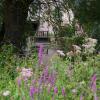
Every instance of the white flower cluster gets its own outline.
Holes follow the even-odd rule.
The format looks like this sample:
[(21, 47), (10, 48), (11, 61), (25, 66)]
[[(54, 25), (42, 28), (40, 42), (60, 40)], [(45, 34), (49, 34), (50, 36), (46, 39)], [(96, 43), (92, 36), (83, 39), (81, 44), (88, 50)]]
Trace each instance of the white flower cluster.
[(8, 91), (4, 91), (3, 94), (3, 96), (9, 96), (10, 95), (10, 91), (6, 90)]
[(75, 55), (77, 55), (81, 53), (81, 47), (80, 47), (76, 45), (71, 45), (73, 46)]
[[(95, 39), (90, 38), (86, 38), (85, 41), (85, 43), (81, 46), (85, 48), (83, 48), (83, 53), (87, 53), (90, 54), (94, 52), (95, 51), (95, 47), (97, 43), (97, 40)], [(67, 58), (68, 57), (76, 56), (81, 54), (82, 52), (82, 50), (80, 46), (76, 45), (72, 45), (73, 49), (70, 51), (66, 53)], [(58, 55), (61, 56), (65, 56), (64, 51), (63, 53), (63, 51), (59, 50), (57, 50)]]
[(57, 54), (60, 56), (65, 56), (64, 52), (60, 50), (57, 50)]
[(97, 43), (97, 40), (96, 39), (88, 38), (86, 39), (85, 40), (85, 44), (81, 45), (84, 47), (84, 53), (93, 53), (95, 51), (95, 47)]
[(69, 58), (70, 57), (74, 55), (73, 51), (69, 51), (71, 52), (67, 52), (66, 54)]
[(69, 57), (73, 56), (78, 55), (81, 53), (81, 47), (80, 47), (76, 45), (72, 45), (73, 49), (73, 51), (68, 52), (65, 54)]

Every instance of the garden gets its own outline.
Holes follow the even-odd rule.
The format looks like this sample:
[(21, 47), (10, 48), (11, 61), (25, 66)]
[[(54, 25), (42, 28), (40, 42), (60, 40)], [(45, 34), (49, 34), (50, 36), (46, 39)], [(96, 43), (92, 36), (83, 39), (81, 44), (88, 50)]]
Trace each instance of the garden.
[(100, 0), (42, 0), (1, 0), (0, 3), (0, 100), (100, 100), (100, 8), (99, 3), (100, 5)]
[[(48, 65), (45, 66), (42, 62), (43, 58), (43, 45), (39, 45), (37, 52), (34, 49), (34, 53), (31, 54), (31, 56), (21, 58), (16, 55), (13, 53), (14, 47), (11, 45), (6, 45), (2, 46), (2, 53), (0, 53), (0, 79), (1, 77), (0, 86), (0, 99), (3, 100), (54, 100), (99, 100), (100, 88), (100, 54), (93, 54), (97, 41), (98, 40), (90, 38), (85, 39), (86, 43), (82, 45), (82, 47), (76, 46), (78, 45), (73, 45), (74, 51), (64, 52), (60, 50), (57, 50), (55, 54), (53, 54), (51, 58), (49, 60)], [(85, 47), (82, 49), (80, 48)]]

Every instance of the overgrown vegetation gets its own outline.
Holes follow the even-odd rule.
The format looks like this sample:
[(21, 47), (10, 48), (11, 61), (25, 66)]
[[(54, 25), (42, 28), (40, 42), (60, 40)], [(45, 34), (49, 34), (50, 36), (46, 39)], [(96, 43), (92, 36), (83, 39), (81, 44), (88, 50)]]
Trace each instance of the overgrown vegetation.
[[(1, 0), (0, 5), (0, 100), (58, 100), (100, 100), (100, 8), (99, 3), (100, 5), (100, 0)], [(36, 30), (37, 30), (41, 18), (42, 21), (46, 21), (50, 24), (52, 24), (54, 29), (57, 33), (53, 39), (53, 44), (50, 45), (54, 46), (57, 41), (57, 46), (60, 50), (55, 51), (55, 52), (49, 60), (46, 66), (43, 62), (43, 55), (43, 45), (39, 45), (39, 48), (34, 48), (34, 42), (32, 45), (27, 43), (28, 49), (25, 49), (25, 41), (27, 37), (31, 35), (34, 36)], [(73, 10), (72, 11), (74, 15), (74, 20), (69, 24), (62, 26), (62, 13), (67, 11), (70, 22), (70, 17), (69, 10)], [(28, 18), (28, 10), (30, 13), (30, 18)], [(2, 42), (8, 42), (12, 44), (6, 44)], [(32, 18), (37, 23), (32, 22)]]
[[(65, 56), (66, 59), (64, 60), (55, 53), (50, 60), (48, 67), (41, 64), (39, 66), (37, 56), (34, 51), (34, 53), (32, 53), (30, 57), (25, 57), (21, 58), (17, 57), (14, 53), (12, 53), (14, 48), (13, 47), (12, 45), (4, 45), (1, 50), (2, 50), (2, 53), (0, 55), (0, 63), (1, 61), (0, 68), (0, 79), (1, 77), (0, 86), (0, 99), (3, 100), (9, 99), (16, 100), (24, 99), (27, 100), (33, 99), (37, 100), (41, 98), (41, 100), (52, 100), (50, 99), (59, 100), (74, 100), (80, 100), (80, 98), (84, 98), (86, 100), (91, 100), (98, 97), (99, 98), (100, 90), (99, 92), (100, 82), (100, 73), (99, 75), (100, 69), (100, 55), (87, 55), (87, 59), (84, 61), (82, 60), (82, 56), (78, 54), (77, 56), (75, 55), (74, 63), (72, 60), (71, 60), (74, 55), (70, 54), (67, 53), (66, 58)], [(40, 49), (39, 52), (39, 53), (43, 53)], [(41, 58), (38, 58), (42, 60), (41, 56), (38, 56)], [(92, 78), (95, 77), (95, 79)]]

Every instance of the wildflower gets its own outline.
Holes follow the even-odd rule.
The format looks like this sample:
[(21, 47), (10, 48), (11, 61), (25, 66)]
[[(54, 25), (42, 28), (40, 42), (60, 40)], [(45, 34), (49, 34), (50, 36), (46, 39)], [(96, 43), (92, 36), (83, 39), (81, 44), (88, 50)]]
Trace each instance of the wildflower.
[(58, 55), (63, 56), (65, 56), (64, 52), (60, 50), (57, 50)]
[(60, 54), (61, 56), (65, 56), (65, 55), (62, 51)]
[(96, 92), (96, 74), (94, 74), (91, 79), (91, 90), (94, 92)]
[(93, 53), (95, 50), (94, 46), (91, 44), (92, 45), (88, 44), (84, 45), (86, 44), (81, 45), (84, 47), (85, 51), (85, 53)]
[(80, 99), (81, 100), (83, 100), (83, 96), (81, 94)]
[(65, 92), (65, 88), (62, 88), (62, 94), (64, 97), (66, 93)]
[(71, 51), (65, 54), (69, 57), (70, 57), (74, 55), (73, 51)]
[(58, 92), (58, 88), (56, 87), (54, 87), (54, 93), (57, 94)]
[(76, 45), (72, 45), (74, 48), (74, 50), (81, 50), (81, 48), (80, 47)]
[(96, 78), (97, 80), (96, 74), (94, 74), (91, 79), (91, 89), (94, 94), (94, 100), (98, 100), (98, 98), (96, 92), (97, 88), (96, 87)]
[(97, 40), (92, 38), (88, 38), (87, 37), (86, 42), (88, 42), (92, 44), (96, 44), (97, 42)]
[(60, 53), (64, 51), (58, 50), (57, 49), (57, 53)]
[(38, 56), (39, 60), (39, 64), (40, 64), (44, 63), (42, 62), (43, 54), (43, 45), (39, 45)]
[(40, 82), (41, 80), (40, 84), (42, 82), (46, 82), (48, 79), (49, 75), (48, 71), (48, 67), (46, 67), (43, 72), (40, 78)]
[(47, 66), (44, 70), (44, 76), (47, 77), (48, 77), (48, 73), (49, 75), (48, 71), (48, 67)]
[(30, 68), (23, 68), (21, 72), (21, 76), (23, 77), (30, 78), (33, 74), (32, 69)]
[(72, 89), (73, 94), (74, 93), (77, 93), (77, 90), (76, 89)]
[(48, 81), (52, 86), (53, 86), (55, 82), (56, 77), (54, 73), (53, 72), (50, 76), (49, 74)]
[(35, 88), (32, 86), (30, 86), (30, 90), (29, 93), (31, 98), (33, 98), (33, 96), (35, 92)]
[(85, 40), (86, 43), (82, 45), (84, 47), (85, 51), (85, 53), (93, 53), (95, 51), (95, 47), (97, 43), (97, 40), (96, 39), (88, 38)]
[(36, 80), (32, 80), (32, 84), (35, 84), (36, 82)]
[(92, 39), (93, 44), (97, 44), (97, 39)]
[(43, 76), (41, 76), (38, 81), (39, 84), (41, 85), (43, 81)]
[(87, 44), (83, 44), (82, 46), (86, 49), (92, 48), (91, 47), (91, 45)]
[(81, 53), (81, 51), (80, 50), (76, 50), (75, 54), (77, 55)]
[(21, 82), (21, 78), (19, 76), (17, 79), (17, 83), (20, 88)]
[(35, 88), (35, 93), (38, 93), (38, 88)]
[(10, 91), (6, 90), (8, 91), (3, 92), (3, 96), (9, 96), (10, 95)]

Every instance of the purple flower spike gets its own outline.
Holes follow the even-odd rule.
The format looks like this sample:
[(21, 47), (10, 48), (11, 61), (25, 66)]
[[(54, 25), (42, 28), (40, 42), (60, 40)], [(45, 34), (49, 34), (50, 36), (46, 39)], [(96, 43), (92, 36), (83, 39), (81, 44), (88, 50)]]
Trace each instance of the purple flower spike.
[(44, 74), (47, 78), (48, 76), (48, 66), (47, 66), (44, 71)]
[(49, 75), (48, 78), (48, 82), (52, 85), (50, 86), (54, 86), (55, 80), (56, 80), (56, 76), (54, 75), (53, 74), (53, 73)]
[(96, 81), (97, 79), (96, 74), (94, 74), (91, 79), (91, 89), (94, 94), (94, 100), (98, 100), (98, 98), (96, 94), (96, 89), (97, 91), (96, 85)]
[(56, 87), (54, 87), (54, 93), (57, 94), (58, 92), (58, 88)]
[(20, 87), (21, 85), (21, 78), (18, 78), (17, 81), (18, 86)]
[(81, 94), (80, 99), (81, 100), (83, 100), (83, 96)]
[(94, 92), (96, 92), (96, 74), (94, 74), (91, 79), (91, 90)]
[(64, 97), (66, 93), (65, 92), (65, 88), (62, 88), (62, 94)]
[(43, 45), (39, 45), (38, 56), (39, 60), (39, 64), (43, 64), (42, 63), (43, 51)]
[(96, 74), (94, 74), (91, 79), (91, 81), (95, 81), (96, 79)]
[(35, 88), (32, 86), (30, 86), (30, 90), (29, 94), (30, 92), (30, 96), (33, 100), (33, 96), (35, 92)]
[(94, 100), (98, 100), (97, 94), (95, 92), (94, 96)]
[(51, 89), (49, 86), (47, 90), (48, 92), (49, 94)]
[(36, 80), (32, 80), (32, 84), (36, 84)]

